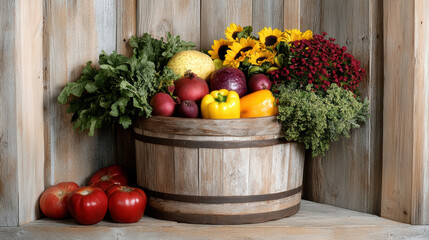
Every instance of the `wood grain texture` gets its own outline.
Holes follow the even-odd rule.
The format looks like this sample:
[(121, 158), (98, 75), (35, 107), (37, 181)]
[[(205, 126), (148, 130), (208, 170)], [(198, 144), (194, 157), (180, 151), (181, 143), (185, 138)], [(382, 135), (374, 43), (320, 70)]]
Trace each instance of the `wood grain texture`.
[(284, 5), (284, 18), (283, 25), (285, 29), (300, 29), (301, 27), (301, 0), (284, 0), (283, 7)]
[(196, 44), (196, 49), (200, 48), (200, 0), (177, 0), (173, 1), (167, 0), (138, 0), (138, 21), (137, 32), (139, 36), (146, 32), (150, 33), (154, 37), (158, 38), (163, 37), (165, 38), (167, 31), (175, 35), (180, 35), (182, 40), (191, 41)]
[[(192, 141), (201, 142), (208, 141), (212, 144), (219, 142), (237, 142), (256, 141), (279, 138), (282, 132), (279, 126), (267, 127), (265, 136), (262, 132), (255, 136), (245, 134), (249, 123), (254, 123), (253, 127), (262, 126), (274, 118), (239, 119), (238, 121), (176, 118), (170, 117), (153, 117), (139, 121), (139, 125), (134, 127), (136, 134), (166, 140), (162, 142), (143, 142), (146, 140), (136, 136), (137, 158), (137, 185), (148, 190), (150, 212), (156, 217), (178, 221), (192, 222), (209, 223), (225, 224), (226, 219), (213, 220), (210, 215), (230, 215), (236, 217), (240, 215), (270, 213), (284, 210), (298, 206), (301, 198), (301, 188), (303, 176), (304, 158), (304, 149), (301, 144), (293, 143), (276, 144), (271, 146), (250, 148), (248, 147), (213, 149), (202, 147), (168, 145), (167, 140), (172, 139), (180, 141)], [(217, 203), (194, 200), (193, 203), (183, 200), (180, 196), (194, 199), (198, 196), (205, 197), (239, 197), (267, 195), (292, 191), (299, 188), (299, 192), (267, 200), (257, 200), (257, 202)], [(172, 131), (160, 126), (185, 126), (187, 130)], [(211, 122), (218, 126), (217, 131), (206, 131), (207, 126), (214, 127)], [(231, 137), (230, 127), (241, 133)], [(157, 121), (158, 128), (147, 127)], [(167, 193), (174, 193), (174, 197), (167, 197)], [(190, 216), (187, 221), (185, 216)], [(296, 210), (288, 214), (294, 214)], [(240, 132), (238, 126), (242, 128)], [(194, 135), (190, 133), (199, 133)]]
[[(220, 196), (224, 195), (223, 188), (223, 180), (224, 182), (223, 175), (223, 161), (217, 157), (223, 155), (223, 149), (199, 149), (199, 186), (200, 190), (199, 191), (201, 195), (206, 196)], [(213, 181), (214, 178), (218, 181)]]
[(414, 23), (415, 29), (415, 40), (416, 47), (414, 51), (416, 62), (415, 71), (415, 75), (417, 82), (415, 85), (415, 109), (417, 109), (415, 118), (414, 137), (415, 146), (413, 151), (415, 157), (413, 167), (413, 184), (412, 214), (411, 221), (412, 224), (429, 224), (429, 135), (429, 106), (428, 102), (429, 96), (429, 16), (429, 1), (415, 1), (415, 19)]
[(224, 38), (222, 39), (226, 39), (225, 34), (225, 29), (230, 26), (231, 23), (234, 23), (243, 27), (245, 26), (252, 25), (252, 0), (241, 1), (239, 0), (224, 0), (220, 1), (202, 0), (201, 3), (201, 49), (206, 50), (210, 50), (214, 40)]
[(46, 159), (45, 166), (45, 186), (64, 181), (75, 181), (79, 184), (86, 184), (91, 174), (100, 168), (114, 163), (116, 158), (116, 151), (114, 147), (114, 137), (113, 130), (109, 129), (97, 131), (95, 137), (89, 137), (86, 132), (80, 134), (72, 129), (72, 124), (70, 123), (71, 115), (66, 113), (66, 106), (59, 105), (56, 100), (60, 92), (67, 82), (76, 81), (79, 77), (86, 61), (92, 60), (95, 65), (101, 50), (111, 53), (116, 47), (116, 6), (115, 1), (80, 1), (69, 0), (65, 1), (44, 1), (45, 26), (44, 31), (44, 48), (45, 88), (44, 94), (45, 110), (44, 114), (45, 120), (45, 137), (47, 144), (45, 150)]
[[(310, 30), (320, 35), (323, 30), (323, 26), (324, 22), (322, 22), (322, 17), (324, 9), (322, 8), (322, 4), (328, 0), (299, 0), (298, 0), (299, 4), (285, 3), (285, 6), (290, 5), (291, 7), (286, 8), (287, 14), (285, 12), (285, 21), (287, 21), (287, 16), (293, 16), (293, 20), (297, 18), (295, 16), (297, 11), (299, 15), (299, 25), (293, 25), (294, 22), (290, 22), (288, 28), (299, 28), (303, 31)], [(287, 28), (286, 23), (284, 28)], [(294, 10), (297, 8), (299, 8), (298, 10)], [(295, 4), (295, 8), (294, 7)]]
[(428, 120), (429, 111), (427, 100), (429, 96), (428, 74), (429, 64), (429, 45), (427, 41), (429, 30), (427, 11), (429, 10), (429, 4), (425, 1), (415, 0), (412, 5), (403, 0), (395, 4), (384, 0), (384, 47), (385, 77), (386, 81), (384, 98), (385, 106), (383, 114), (384, 118), (383, 153), (383, 178), (381, 216), (403, 222), (415, 224), (429, 224), (428, 202), (429, 198), (428, 190), (429, 186), (428, 175)]
[(252, 20), (253, 32), (255, 36), (259, 36), (256, 34), (265, 27), (271, 27), (272, 29), (277, 28), (283, 32), (284, 20), (284, 0), (252, 0)]
[(0, 11), (0, 47), (0, 203), (0, 226), (14, 226), (18, 225), (18, 202), (15, 200), (19, 198), (18, 183), (18, 164), (17, 141), (17, 132), (16, 92), (15, 80), (17, 80), (15, 74), (17, 67), (15, 61), (15, 52), (17, 40), (16, 37), (17, 24), (15, 16), (16, 12), (16, 1), (11, 0), (3, 2)]
[(17, 124), (16, 132), (17, 136), (18, 167), (19, 211), (19, 225), (24, 224), (37, 219), (40, 215), (38, 199), (44, 188), (44, 183), (43, 179), (44, 169), (43, 102), (43, 57), (42, 53), (43, 39), (43, 9), (42, 0), (28, 1), (18, 1), (18, 12), (16, 12), (19, 23), (17, 30), (17, 44), (15, 53), (16, 69), (15, 73)]
[(293, 216), (275, 221), (257, 224), (235, 225), (198, 225), (178, 223), (173, 221), (164, 221), (145, 216), (137, 223), (126, 225), (109, 221), (103, 221), (97, 224), (89, 226), (82, 226), (72, 219), (57, 221), (49, 219), (42, 219), (17, 228), (0, 228), (0, 239), (92, 239), (96, 240), (125, 239), (142, 239), (155, 240), (159, 239), (172, 240), (187, 239), (191, 240), (204, 239), (261, 239), (284, 240), (311, 240), (316, 239), (320, 240), (367, 239), (393, 239), (397, 240), (424, 239), (429, 239), (429, 226), (413, 226), (392, 221), (375, 216), (303, 200), (298, 213)]
[[(380, 210), (380, 200), (382, 145), (382, 118), (381, 109), (383, 109), (383, 62), (381, 57), (382, 41), (382, 21), (380, 13), (382, 9), (382, 2), (362, 0), (356, 1), (326, 0), (312, 6), (313, 1), (307, 0), (300, 2), (301, 26), (302, 30), (313, 29), (315, 33), (324, 31), (328, 33), (328, 37), (337, 38), (336, 44), (347, 47), (349, 53), (353, 54), (361, 63), (361, 66), (367, 71), (367, 77), (360, 85), (361, 96), (368, 98), (371, 103), (370, 110), (371, 115), (367, 124), (351, 131), (351, 135), (349, 139), (342, 138), (337, 142), (332, 143), (329, 150), (324, 157), (310, 158), (308, 153), (305, 169), (305, 183), (304, 198), (323, 203), (333, 204), (333, 205), (364, 212), (379, 214)], [(312, 16), (320, 17), (317, 22), (309, 21)]]
[(117, 22), (116, 29), (116, 48), (117, 52), (123, 54), (127, 56), (132, 56), (132, 49), (128, 43), (128, 41), (132, 36), (136, 36), (137, 32), (137, 0), (117, 0), (116, 3), (116, 17), (117, 15), (116, 24)]
[(42, 47), (42, 35), (43, 14), (41, 1), (6, 1), (1, 10), (0, 27), (0, 39), (2, 40), (0, 56), (0, 94), (0, 124), (0, 170), (1, 174), (0, 181), (0, 208), (2, 212), (0, 219), (0, 226), (14, 226), (36, 220), (39, 216), (38, 199), (40, 193), (43, 189), (43, 170), (44, 154), (43, 149), (44, 145), (43, 132), (43, 96), (41, 92), (43, 88)]
[[(129, 39), (137, 34), (137, 0), (120, 0), (116, 2), (116, 49), (118, 53), (128, 56), (132, 56), (132, 49), (129, 44)], [(117, 162), (125, 167), (130, 175), (131, 184), (135, 184), (136, 174), (136, 150), (133, 137), (132, 139), (132, 128), (124, 130), (121, 126), (117, 125), (115, 130), (116, 130), (115, 140), (117, 151)]]
[[(214, 119), (193, 119), (174, 117), (168, 117), (155, 116), (148, 118), (139, 118), (134, 126), (136, 128), (146, 130), (150, 130), (157, 129), (158, 133), (196, 136), (194, 135), (202, 136), (250, 136), (248, 135), (256, 136), (276, 134), (281, 133), (281, 125), (279, 125), (275, 116), (271, 117), (236, 119), (230, 119), (221, 121)], [(200, 127), (195, 127), (196, 124)]]

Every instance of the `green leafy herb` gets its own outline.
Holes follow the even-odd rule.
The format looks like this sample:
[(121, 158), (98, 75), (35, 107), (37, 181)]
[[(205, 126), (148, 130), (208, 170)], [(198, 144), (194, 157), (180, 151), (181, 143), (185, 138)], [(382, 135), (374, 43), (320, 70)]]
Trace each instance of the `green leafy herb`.
[(156, 64), (156, 70), (161, 71), (167, 64), (170, 59), (178, 52), (186, 50), (190, 50), (196, 47), (194, 43), (181, 40), (179, 36), (174, 36), (170, 33), (167, 33), (166, 40), (165, 42), (163, 37), (159, 39), (152, 38), (150, 34), (146, 33), (139, 37), (131, 37), (129, 42), (130, 46), (134, 48), (134, 53), (137, 57), (146, 54), (148, 58), (148, 60)]
[(93, 136), (95, 129), (105, 126), (111, 126), (119, 124), (126, 128), (130, 126), (135, 118), (140, 116), (149, 117), (152, 111), (149, 101), (151, 96), (160, 91), (168, 91), (168, 87), (172, 86), (175, 80), (179, 78), (170, 68), (166, 67), (167, 63), (173, 55), (180, 51), (192, 49), (195, 45), (190, 42), (180, 41), (179, 37), (168, 33), (166, 43), (162, 39), (153, 39), (150, 34), (145, 34), (141, 37), (134, 37), (129, 41), (134, 50), (134, 54), (129, 58), (115, 52), (109, 55), (103, 51), (99, 58), (99, 68), (92, 67), (92, 62), (88, 62), (83, 70), (80, 78), (75, 82), (69, 82), (61, 92), (57, 99), (60, 104), (69, 104), (67, 111), (73, 114), (72, 120), (75, 129), (82, 131), (89, 129), (89, 135)]
[(330, 141), (337, 141), (341, 135), (348, 137), (350, 129), (359, 127), (359, 124), (366, 121), (369, 115), (369, 103), (367, 99), (363, 100), (357, 97), (351, 92), (343, 89), (334, 84), (327, 90), (325, 96), (318, 95), (311, 91), (312, 86), (309, 84), (305, 90), (294, 88), (290, 86), (281, 85), (277, 87), (277, 93), (275, 94), (279, 101), (279, 114), (278, 119), (282, 124), (286, 139), (290, 141), (296, 141), (305, 144), (306, 149), (311, 149), (313, 156), (323, 155), (329, 148)]
[(237, 34), (237, 37), (238, 39), (250, 37), (254, 39), (256, 39), (253, 35), (252, 37), (252, 33), (253, 29), (252, 26), (245, 26), (242, 31)]

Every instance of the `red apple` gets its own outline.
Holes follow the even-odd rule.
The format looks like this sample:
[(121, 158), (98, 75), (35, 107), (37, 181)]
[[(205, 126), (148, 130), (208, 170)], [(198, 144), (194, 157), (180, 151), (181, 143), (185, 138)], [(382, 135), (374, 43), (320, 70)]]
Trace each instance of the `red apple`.
[(250, 92), (254, 92), (259, 90), (263, 90), (265, 89), (270, 90), (272, 85), (272, 83), (268, 77), (264, 74), (256, 74), (252, 75), (248, 82), (248, 88)]
[(40, 208), (42, 212), (46, 217), (54, 219), (63, 219), (69, 217), (69, 214), (67, 208), (67, 197), (71, 192), (80, 187), (76, 183), (72, 182), (62, 182), (57, 184), (46, 189), (42, 194), (40, 198)]
[(107, 212), (108, 208), (108, 201), (107, 197), (105, 193), (101, 188), (88, 186), (84, 186), (77, 189), (70, 193), (67, 199), (67, 206), (70, 213), (80, 224), (86, 225), (95, 224), (101, 221), (104, 217)]
[(166, 93), (161, 92), (156, 94), (151, 98), (150, 104), (153, 108), (152, 115), (159, 116), (172, 116), (174, 113), (176, 103), (174, 101), (170, 95)]

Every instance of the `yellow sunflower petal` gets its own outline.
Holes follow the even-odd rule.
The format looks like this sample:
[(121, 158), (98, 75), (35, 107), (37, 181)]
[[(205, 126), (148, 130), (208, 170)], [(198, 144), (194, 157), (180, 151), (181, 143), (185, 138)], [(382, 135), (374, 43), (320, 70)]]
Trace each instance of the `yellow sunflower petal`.
[(303, 33), (300, 30), (296, 29), (292, 29), (290, 30), (285, 30), (285, 33), (287, 42), (291, 42), (295, 41), (304, 40), (304, 39), (308, 40), (312, 39), (313, 33), (309, 30)]
[(266, 50), (268, 51), (258, 51), (251, 54), (249, 58), (249, 63), (260, 66), (261, 65), (266, 62), (271, 62), (269, 63), (274, 64), (274, 58), (276, 54), (277, 53), (273, 52)]
[(214, 40), (214, 45), (212, 45), (212, 50), (209, 50), (208, 52), (211, 56), (212, 59), (221, 59), (223, 62), (225, 59), (225, 55), (227, 54), (227, 50), (229, 49), (232, 44), (232, 42), (224, 39), (220, 39), (218, 40)]
[(258, 33), (260, 40), (261, 43), (266, 47), (275, 47), (284, 37), (284, 33), (277, 29), (272, 30), (270, 26), (270, 28), (266, 28), (266, 27), (259, 32)]
[(228, 40), (232, 41), (236, 40), (237, 36), (237, 34), (244, 30), (243, 29), (239, 24), (238, 27), (235, 23), (231, 23), (229, 28), (228, 26), (227, 29), (225, 31), (225, 35)]
[(230, 50), (228, 50), (226, 55), (225, 58), (224, 65), (230, 65), (228, 66), (238, 67), (240, 63), (241, 62), (252, 53), (260, 49), (260, 47), (258, 43), (255, 39), (247, 38), (242, 38), (237, 42), (233, 42), (232, 46), (230, 46)]

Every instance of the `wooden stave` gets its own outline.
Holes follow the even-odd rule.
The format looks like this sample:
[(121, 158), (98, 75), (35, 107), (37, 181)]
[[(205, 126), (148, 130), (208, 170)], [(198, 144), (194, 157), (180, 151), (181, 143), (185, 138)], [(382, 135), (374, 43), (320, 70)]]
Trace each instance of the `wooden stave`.
[[(220, 214), (198, 214), (190, 212), (180, 212), (180, 208), (173, 211), (167, 212), (153, 206), (155, 201), (168, 204), (168, 200), (157, 198), (149, 197), (148, 206), (148, 214), (154, 217), (167, 220), (172, 220), (181, 222), (215, 224), (238, 224), (264, 222), (290, 216), (296, 213), (299, 209), (300, 199), (292, 206), (286, 208), (267, 211), (263, 213), (256, 213), (234, 214), (230, 216), (223, 216)], [(254, 137), (265, 140), (270, 139), (279, 139), (282, 133), (277, 131), (271, 135), (246, 136), (236, 137), (232, 136), (222, 137), (224, 136), (215, 134), (212, 136), (199, 136), (175, 134), (174, 135), (168, 132), (155, 132), (153, 128), (149, 130), (141, 129), (136, 127), (135, 130), (137, 134), (152, 136), (161, 136), (161, 138), (171, 138), (185, 140), (197, 138), (213, 139), (219, 141), (223, 141), (223, 139), (240, 140)], [(301, 148), (297, 148), (294, 144), (297, 143), (288, 143), (284, 144), (273, 144), (279, 148), (284, 145), (289, 146), (285, 148), (290, 148), (297, 149), (291, 151), (301, 151)], [(152, 150), (162, 146), (160, 145), (140, 142), (136, 139), (136, 145), (138, 142), (141, 146), (150, 145)], [(302, 184), (302, 170), (299, 179), (292, 181), (294, 186), (298, 183)], [(186, 149), (181, 147), (168, 146), (173, 151), (177, 151), (177, 149)], [(288, 158), (292, 158), (294, 156), (289, 156), (290, 152), (284, 152), (284, 150), (280, 153), (286, 154)], [(158, 186), (153, 186), (148, 188), (156, 191)], [(283, 186), (283, 188), (290, 190), (293, 186)], [(167, 191), (160, 191), (162, 192), (171, 193), (175, 192), (167, 189)], [(287, 161), (288, 165), (295, 164)], [(186, 193), (193, 195), (196, 192)], [(266, 204), (270, 204), (270, 201), (266, 201)], [(200, 149), (196, 147), (197, 153)], [(250, 149), (259, 149), (257, 148), (247, 148)], [(147, 186), (142, 186), (143, 188), (147, 188)], [(140, 182), (138, 179), (138, 183), (140, 186)], [(301, 196), (301, 192), (299, 192), (299, 196)], [(304, 165), (301, 163), (297, 165), (300, 165)], [(158, 131), (159, 127), (155, 130)], [(206, 151), (211, 149), (205, 149)]]

